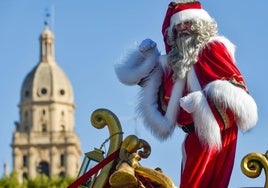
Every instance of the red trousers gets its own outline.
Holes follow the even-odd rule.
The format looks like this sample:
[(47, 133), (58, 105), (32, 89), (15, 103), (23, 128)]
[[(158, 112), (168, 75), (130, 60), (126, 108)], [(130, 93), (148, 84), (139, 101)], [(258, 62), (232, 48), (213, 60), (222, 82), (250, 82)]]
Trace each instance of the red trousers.
[(197, 136), (196, 133), (192, 133), (187, 136), (184, 143), (183, 159), (182, 168), (181, 179), (181, 183), (180, 188), (227, 188), (229, 183), (233, 167), (235, 156), (237, 139), (237, 135), (238, 131), (237, 126), (233, 126), (221, 132), (222, 138), (222, 149), (219, 151), (215, 150), (211, 150), (201, 145)]

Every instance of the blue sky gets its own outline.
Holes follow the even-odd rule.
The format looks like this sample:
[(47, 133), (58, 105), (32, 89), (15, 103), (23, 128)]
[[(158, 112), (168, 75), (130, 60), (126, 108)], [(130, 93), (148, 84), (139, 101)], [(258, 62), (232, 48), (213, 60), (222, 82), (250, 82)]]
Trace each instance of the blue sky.
[[(10, 171), (12, 167), (12, 151), (10, 145), (12, 141), (12, 133), (15, 129), (14, 122), (19, 120), (19, 111), (18, 107), (22, 82), (26, 75), (39, 61), (39, 36), (44, 28), (44, 23), (47, 8), (52, 14), (53, 21), (50, 20), (50, 26), (55, 36), (55, 46), (56, 60), (59, 66), (65, 71), (73, 86), (76, 108), (75, 117), (76, 131), (81, 140), (82, 152), (91, 151), (95, 147), (99, 147), (108, 136), (108, 132), (104, 130), (95, 130), (89, 123), (91, 113), (98, 108), (106, 108), (114, 112), (120, 119), (125, 137), (130, 134), (135, 134), (149, 142), (152, 148), (152, 153), (150, 157), (141, 161), (142, 165), (153, 168), (159, 165), (172, 179), (178, 186), (180, 173), (181, 145), (184, 135), (182, 131), (176, 130), (173, 136), (165, 142), (161, 142), (154, 138), (136, 117), (135, 108), (139, 87), (131, 87), (123, 85), (118, 81), (114, 72), (114, 65), (125, 51), (130, 47), (146, 38), (150, 38), (156, 41), (160, 50), (164, 52), (161, 30), (162, 21), (169, 1), (142, 0), (105, 2), (97, 0), (70, 0), (66, 1), (54, 0), (1, 0), (0, 5), (0, 21), (1, 25), (0, 60), (1, 67), (0, 78), (1, 91), (0, 104), (0, 177), (3, 173), (3, 163), (8, 162)], [(256, 1), (229, 0), (219, 1), (202, 0), (203, 6), (218, 23), (220, 33), (230, 39), (236, 46), (236, 56), (237, 64), (247, 83), (250, 93), (256, 100), (259, 111), (259, 120), (256, 127), (247, 133), (239, 133), (238, 147), (234, 169), (229, 187), (263, 186), (265, 180), (263, 174), (258, 178), (250, 179), (243, 174), (240, 169), (240, 161), (247, 154), (251, 152), (265, 153), (268, 148), (268, 115), (268, 102), (267, 98), (268, 84), (265, 84), (265, 79), (267, 64), (268, 40), (267, 35), (268, 31), (267, 22), (268, 13), (266, 9), (268, 2), (264, 0)]]

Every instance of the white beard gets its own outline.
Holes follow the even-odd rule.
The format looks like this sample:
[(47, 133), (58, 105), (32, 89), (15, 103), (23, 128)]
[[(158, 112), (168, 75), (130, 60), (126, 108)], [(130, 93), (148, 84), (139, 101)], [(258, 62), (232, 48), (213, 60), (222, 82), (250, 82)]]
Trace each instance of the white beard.
[(192, 65), (197, 62), (197, 57), (199, 49), (197, 47), (196, 36), (194, 35), (187, 35), (182, 37), (178, 37), (176, 41), (176, 46), (168, 55), (168, 63), (171, 68), (174, 72), (173, 77), (174, 80), (179, 77), (180, 78), (184, 78)]

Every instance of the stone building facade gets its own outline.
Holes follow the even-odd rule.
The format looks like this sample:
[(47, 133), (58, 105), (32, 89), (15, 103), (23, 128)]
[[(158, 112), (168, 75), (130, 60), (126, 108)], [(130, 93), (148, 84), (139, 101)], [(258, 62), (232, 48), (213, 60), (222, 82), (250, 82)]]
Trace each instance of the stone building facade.
[(28, 74), (24, 80), (21, 89), (19, 106), (19, 114), (20, 118), (16, 125), (11, 146), (13, 151), (13, 169), (18, 173), (20, 181), (24, 178), (36, 177), (38, 174), (43, 173), (51, 177), (55, 176), (70, 177), (76, 177), (80, 166), (80, 160), (81, 152), (79, 139), (74, 129), (74, 118), (75, 108), (73, 90), (70, 82), (62, 69), (57, 64), (55, 60), (54, 49), (54, 36), (47, 25), (40, 36), (40, 61)]

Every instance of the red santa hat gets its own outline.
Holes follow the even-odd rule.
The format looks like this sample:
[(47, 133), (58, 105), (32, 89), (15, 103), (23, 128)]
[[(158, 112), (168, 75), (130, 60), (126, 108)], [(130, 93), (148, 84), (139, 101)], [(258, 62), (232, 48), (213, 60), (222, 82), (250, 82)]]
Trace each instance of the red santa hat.
[(201, 3), (195, 0), (191, 0), (193, 1), (189, 1), (186, 3), (179, 3), (171, 2), (168, 7), (165, 18), (164, 19), (162, 27), (162, 32), (164, 39), (166, 47), (166, 51), (168, 52), (170, 51), (170, 47), (167, 43), (167, 38), (172, 35), (172, 30), (174, 26), (183, 22), (191, 20), (200, 19), (207, 21), (211, 21), (212, 19), (208, 13), (203, 9), (202, 8)]

